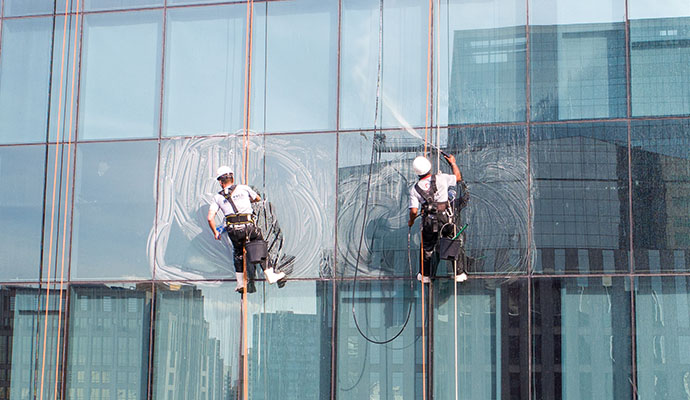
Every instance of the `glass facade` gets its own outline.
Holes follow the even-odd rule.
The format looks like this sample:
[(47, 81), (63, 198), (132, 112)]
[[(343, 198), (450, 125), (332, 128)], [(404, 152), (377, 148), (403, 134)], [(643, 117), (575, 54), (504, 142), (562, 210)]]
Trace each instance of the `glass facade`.
[[(0, 0), (0, 279), (0, 400), (44, 398), (95, 399), (618, 399), (690, 399), (690, 2), (675, 0), (291, 0), (31, 0)], [(450, 171), (436, 149), (456, 155), (470, 201), (457, 217), (465, 228), (463, 265), (470, 280), (456, 284), (452, 262), (437, 262), (432, 284), (422, 286), (416, 278), (420, 253), (419, 223), (407, 230), (409, 189), (416, 179), (410, 161), (425, 152), (436, 170)], [(230, 241), (215, 241), (206, 222), (209, 201), (219, 189), (213, 172), (221, 165), (231, 166), (239, 182), (250, 184), (265, 200), (256, 206), (257, 222), (269, 243), (269, 258), (290, 275), (285, 288), (268, 284), (259, 272), (254, 293), (238, 296)]]

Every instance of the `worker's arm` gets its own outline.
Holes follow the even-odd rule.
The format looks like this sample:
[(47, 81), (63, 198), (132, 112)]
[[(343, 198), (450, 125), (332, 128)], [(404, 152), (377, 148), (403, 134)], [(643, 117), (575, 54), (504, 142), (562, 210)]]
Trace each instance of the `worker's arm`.
[(452, 155), (445, 155), (444, 153), (444, 156), (450, 165), (454, 174), (456, 178), (457, 183), (458, 182), (462, 181), (462, 176), (460, 171), (456, 163), (455, 157)]
[(418, 215), (418, 208), (410, 208), (409, 215), (408, 227), (412, 227), (414, 223), (414, 221)]
[(215, 215), (217, 211), (218, 210), (214, 211), (210, 208), (207, 216), (208, 224), (212, 231), (216, 240), (220, 240), (221, 234), (216, 230)]
[(259, 194), (257, 194), (255, 198), (250, 201), (252, 202), (258, 202), (262, 200)]

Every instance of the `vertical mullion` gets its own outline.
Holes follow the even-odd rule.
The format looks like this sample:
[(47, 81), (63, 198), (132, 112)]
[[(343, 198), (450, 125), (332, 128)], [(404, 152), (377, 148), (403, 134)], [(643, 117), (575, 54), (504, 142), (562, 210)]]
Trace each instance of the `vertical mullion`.
[(339, 161), (340, 129), (340, 108), (341, 86), (341, 57), (342, 35), (342, 8), (343, 10), (342, 0), (338, 0), (337, 50), (336, 97), (336, 126), (335, 173), (335, 180), (334, 233), (333, 267), (330, 279), (332, 284), (331, 347), (331, 369), (330, 400), (336, 400), (337, 364), (337, 336), (338, 332), (337, 328), (339, 307), (337, 278), (338, 270), (338, 228), (339, 196), (338, 183), (339, 175), (338, 171)]
[(529, 8), (530, 4), (529, 0), (525, 0), (526, 13), (525, 14), (526, 21), (525, 28), (526, 39), (525, 54), (526, 59), (525, 68), (525, 90), (526, 112), (525, 116), (526, 122), (526, 153), (527, 161), (526, 165), (527, 183), (527, 191), (526, 195), (527, 207), (527, 220), (530, 221), (527, 225), (527, 307), (527, 357), (528, 370), (527, 389), (528, 399), (532, 399), (533, 395), (533, 368), (532, 309), (532, 281), (533, 275), (532, 248), (531, 244), (533, 239), (532, 215), (533, 211), (531, 205), (532, 201), (531, 196), (531, 188), (532, 184), (531, 175), (531, 155), (530, 150), (531, 140), (531, 78), (530, 74), (531, 60), (530, 53), (531, 49)]

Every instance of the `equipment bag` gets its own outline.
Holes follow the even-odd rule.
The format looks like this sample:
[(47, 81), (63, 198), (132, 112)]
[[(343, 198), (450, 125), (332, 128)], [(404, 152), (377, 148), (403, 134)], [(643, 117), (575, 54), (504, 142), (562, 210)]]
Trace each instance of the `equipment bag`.
[(261, 239), (258, 239), (247, 242), (245, 245), (247, 256), (247, 261), (250, 263), (260, 263), (266, 260), (267, 256), (267, 242)]

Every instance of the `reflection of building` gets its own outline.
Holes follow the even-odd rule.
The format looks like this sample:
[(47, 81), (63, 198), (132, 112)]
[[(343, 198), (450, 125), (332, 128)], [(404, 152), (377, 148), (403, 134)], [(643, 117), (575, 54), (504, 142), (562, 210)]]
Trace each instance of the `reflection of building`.
[(14, 298), (12, 292), (3, 287), (0, 291), (0, 400), (9, 400), (10, 392), (10, 382), (12, 366), (11, 362), (13, 330), (13, 326), (12, 322), (14, 317)]

